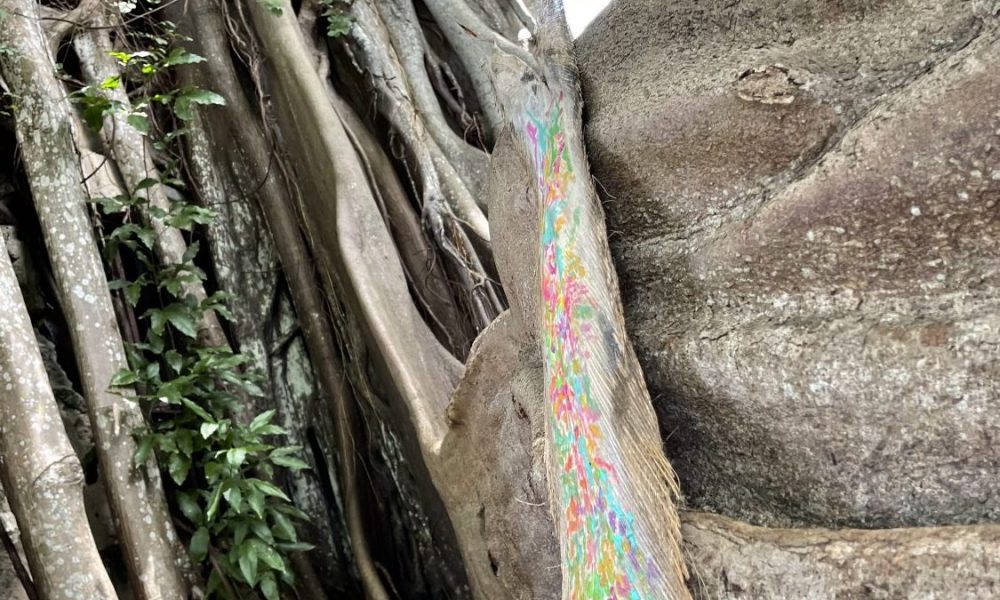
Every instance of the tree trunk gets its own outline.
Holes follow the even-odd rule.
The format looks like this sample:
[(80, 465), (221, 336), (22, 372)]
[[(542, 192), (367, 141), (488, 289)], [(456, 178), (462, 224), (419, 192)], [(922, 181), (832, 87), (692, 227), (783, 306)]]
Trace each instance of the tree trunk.
[[(872, 522), (884, 526), (989, 520), (990, 385), (969, 383), (995, 353), (990, 209), (998, 179), (990, 146), (997, 21), (982, 2), (895, 0), (873, 4), (619, 0), (607, 25), (583, 44), (584, 99), (559, 0), (192, 0), (176, 3), (0, 0), (0, 127), (9, 107), (77, 367), (68, 378), (85, 393), (97, 443), (98, 470), (118, 522), (132, 594), (142, 598), (185, 598), (185, 562), (153, 463), (145, 480), (132, 470), (133, 430), (143, 424), (135, 405), (106, 391), (113, 373), (125, 363), (85, 201), (169, 173), (172, 183), (143, 190), (152, 205), (156, 263), (178, 264), (194, 242), (209, 242), (195, 264), (210, 275), (184, 291), (203, 299), (216, 289), (230, 291), (233, 320), (224, 326), (209, 314), (198, 342), (233, 346), (264, 373), (261, 396), (232, 418), (274, 408), (312, 470), (268, 472), (310, 519), (301, 537), (319, 547), (287, 558), (294, 563), (299, 597), (565, 598), (992, 597), (1000, 586), (996, 525), (893, 530), (825, 529)], [(220, 92), (226, 105), (193, 105), (187, 121), (153, 100), (150, 116), (173, 140), (140, 135), (128, 123), (128, 108), (181, 89)], [(109, 113), (99, 138), (72, 126), (77, 120), (65, 96), (83, 81), (92, 90), (122, 74), (126, 85), (99, 92), (124, 108)], [(869, 409), (849, 412), (864, 393), (910, 388), (904, 417), (926, 416), (930, 434), (917, 441), (860, 424), (893, 413), (892, 394), (871, 394)], [(134, 65), (121, 67), (108, 52), (186, 47), (188, 64), (135, 78)], [(222, 215), (206, 228), (172, 230), (155, 216), (173, 201), (192, 199)], [(46, 468), (0, 437), (4, 482)], [(667, 441), (690, 503), (723, 515), (675, 509), (682, 500), (663, 443)], [(27, 525), (46, 519), (18, 498), (26, 549), (41, 542)], [(97, 555), (75, 505), (74, 539), (52, 538)], [(920, 315), (964, 314), (955, 331), (922, 321)], [(57, 448), (54, 467), (71, 471), (65, 440), (34, 439)], [(838, 260), (868, 275), (863, 302)], [(928, 313), (913, 313), (913, 332), (892, 312), (923, 301)], [(602, 208), (588, 162), (616, 196)], [(205, 552), (215, 566), (235, 540), (217, 540)], [(25, 410), (23, 397), (0, 395), (4, 411)], [(127, 316), (121, 326), (137, 340), (145, 322)], [(248, 597), (247, 573), (223, 584)], [(874, 377), (882, 355), (900, 377)], [(37, 582), (59, 565), (30, 562)], [(865, 381), (852, 381), (844, 364), (865, 366)], [(3, 346), (38, 353), (24, 335)], [(856, 209), (870, 200), (888, 207), (884, 215)], [(55, 482), (63, 496), (77, 492), (78, 480)], [(881, 458), (885, 439), (908, 451)], [(52, 53), (65, 63), (63, 79), (52, 76)], [(585, 99), (592, 117), (585, 146), (582, 110)], [(161, 306), (153, 293), (139, 301), (141, 309)], [(811, 365), (839, 377), (832, 387)], [(11, 360), (0, 347), (0, 378)], [(832, 31), (853, 45), (830, 44)]]
[(4, 307), (0, 323), (0, 472), (11, 508), (16, 518), (35, 587), (46, 600), (116, 600), (117, 596), (97, 550), (83, 502), (83, 472), (67, 436), (37, 347), (34, 333), (6, 249), (0, 251), (0, 306)]
[(189, 571), (186, 554), (176, 535), (165, 500), (156, 463), (152, 458), (142, 469), (133, 465), (137, 447), (132, 433), (144, 423), (138, 404), (124, 396), (128, 391), (108, 389), (113, 375), (127, 365), (103, 268), (88, 215), (87, 196), (73, 138), (72, 109), (57, 78), (38, 21), (35, 3), (25, 0), (4, 0), (0, 5), (8, 13), (0, 37), (0, 44), (12, 49), (12, 56), (3, 57), (3, 75), (20, 101), (16, 119), (18, 139), (56, 283), (60, 305), (68, 321), (84, 394), (88, 404), (102, 474), (136, 595), (147, 600), (184, 597), (189, 586), (183, 575)]

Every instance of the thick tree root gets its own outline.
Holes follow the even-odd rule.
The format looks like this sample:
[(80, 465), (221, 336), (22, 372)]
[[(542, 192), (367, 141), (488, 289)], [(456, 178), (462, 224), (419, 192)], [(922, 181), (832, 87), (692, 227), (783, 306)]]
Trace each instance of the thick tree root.
[(809, 598), (819, 600), (849, 598), (996, 598), (1000, 591), (1000, 525), (984, 525), (877, 530), (779, 529), (761, 528), (707, 513), (683, 512), (682, 516), (685, 553), (693, 571), (691, 585), (696, 597), (708, 599), (737, 598), (752, 600), (780, 598)]
[(55, 76), (52, 60), (38, 24), (35, 3), (24, 0), (5, 0), (0, 6), (9, 15), (1, 28), (0, 43), (14, 50), (14, 57), (3, 60), (4, 75), (22, 102), (17, 115), (18, 140), (52, 268), (61, 307), (70, 328), (72, 342), (93, 429), (100, 468), (136, 596), (141, 599), (180, 597), (188, 594), (190, 565), (174, 531), (155, 462), (151, 457), (144, 471), (133, 466), (137, 445), (131, 433), (144, 422), (137, 404), (108, 388), (114, 374), (126, 366), (121, 337), (117, 327), (107, 283), (87, 212), (88, 199), (74, 142), (72, 111), (63, 88)]
[(0, 306), (4, 307), (0, 320), (0, 457), (0, 472), (11, 508), (16, 518), (35, 587), (47, 600), (115, 600), (117, 596), (100, 558), (89, 524), (83, 500), (83, 471), (65, 432), (14, 272), (0, 233)]

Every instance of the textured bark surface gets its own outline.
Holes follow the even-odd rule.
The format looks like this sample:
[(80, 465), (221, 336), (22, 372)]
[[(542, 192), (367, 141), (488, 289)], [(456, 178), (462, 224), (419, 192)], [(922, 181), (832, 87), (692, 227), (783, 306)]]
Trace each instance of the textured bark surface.
[(102, 263), (89, 219), (87, 206), (88, 198), (74, 141), (72, 110), (64, 89), (55, 76), (55, 69), (36, 17), (36, 6), (33, 2), (6, 0), (0, 4), (7, 14), (0, 43), (12, 49), (12, 58), (4, 59), (3, 72), (20, 103), (16, 115), (17, 138), (49, 257), (62, 311), (68, 323), (84, 396), (87, 401), (103, 477), (135, 592), (139, 598), (183, 597), (189, 585), (182, 576), (189, 568), (187, 556), (174, 531), (154, 459), (150, 459), (144, 470), (134, 467), (136, 445), (132, 432), (144, 422), (137, 404), (108, 388), (114, 373), (127, 365)]
[[(590, 116), (589, 151), (606, 194), (612, 249), (624, 287), (625, 315), (691, 505), (727, 515), (681, 514), (693, 594), (707, 598), (993, 597), (1000, 594), (1000, 534), (995, 525), (866, 530), (819, 527), (986, 523), (1000, 516), (996, 427), (998, 242), (1000, 49), (996, 2), (947, 0), (674, 2), (622, 0), (579, 43)], [(191, 0), (163, 7), (196, 31), (191, 47), (209, 62), (186, 67), (181, 79), (224, 94), (227, 107), (200, 107), (185, 149), (193, 193), (225, 215), (209, 229), (215, 284), (236, 293), (231, 341), (268, 368), (268, 391), (316, 469), (288, 482), (325, 544), (310, 554), (330, 595), (357, 596), (350, 551), (370, 597), (559, 597), (561, 506), (550, 505), (546, 466), (543, 346), (536, 169), (517, 147), (523, 129), (499, 131), (526, 96), (572, 80), (565, 55), (544, 53), (557, 64), (540, 77), (493, 81), (485, 62), (499, 49), (520, 76), (531, 54), (490, 31), (515, 37), (524, 16), (491, 0), (460, 1), (354, 0), (351, 33), (329, 42), (317, 37), (317, 1), (287, 2), (280, 18), (256, 1)], [(100, 443), (131, 444), (130, 425), (102, 388), (121, 359), (89, 235), (68, 121), (49, 114), (53, 126), (20, 143), (63, 296), (73, 330)], [(642, 397), (632, 355), (622, 356), (621, 310), (602, 311), (602, 374), (614, 374), (609, 415), (624, 420), (623, 397)], [(79, 148), (88, 175), (107, 156), (113, 159), (88, 185), (122, 178), (134, 185), (150, 168), (138, 136), (106, 138), (107, 150)], [(502, 304), (482, 277), (494, 269), (482, 244), (442, 213), (450, 202), (492, 246), (511, 308), (477, 337), (463, 374), (457, 360)], [(604, 297), (617, 294), (597, 210), (591, 212), (589, 257)], [(571, 133), (553, 139), (569, 145), (587, 200), (592, 194), (576, 122)], [(490, 131), (481, 132), (463, 104), (459, 82), (478, 90)], [(93, 67), (108, 40), (80, 30), (75, 52)], [(160, 585), (153, 555), (134, 565), (140, 595)], [(477, 135), (500, 140), (492, 158), (493, 180), (484, 187), (485, 154), (465, 141)], [(131, 465), (129, 448), (101, 468), (116, 486)], [(96, 83), (115, 70), (107, 63), (83, 72)], [(78, 495), (78, 469), (55, 482)], [(48, 102), (67, 107), (59, 83)], [(646, 451), (659, 454), (655, 425)], [(0, 0), (28, 12), (34, 2)], [(30, 54), (46, 56), (37, 34)]]
[[(818, 599), (869, 598), (895, 599), (910, 598), (994, 598), (1000, 589), (1000, 525), (982, 525), (873, 530), (805, 528), (801, 529), (763, 528), (704, 512), (681, 511), (684, 552), (691, 575), (689, 586), (696, 599), (733, 599), (812, 598)], [(542, 364), (536, 349), (518, 329), (511, 312), (505, 313), (477, 340), (453, 405), (454, 426), (441, 452), (450, 468), (461, 469), (468, 477), (460, 512), (467, 522), (479, 522), (482, 538), (474, 559), (490, 568), (504, 598), (557, 598), (560, 588), (558, 545), (547, 499), (543, 449)]]
[(682, 515), (686, 555), (695, 569), (692, 585), (696, 597), (756, 600), (780, 598), (807, 598), (817, 600), (853, 598), (894, 599), (913, 598), (946, 600), (954, 598), (983, 599), (996, 598), (1000, 591), (1000, 525), (986, 525), (877, 530), (779, 529), (760, 528), (705, 513), (686, 513)]
[(621, 0), (577, 42), (589, 111), (589, 148), (596, 176), (604, 188), (612, 243), (623, 286), (627, 319), (661, 415), (664, 437), (690, 504), (762, 523), (889, 526), (995, 521), (1000, 517), (997, 387), (999, 201), (1000, 47), (995, 4), (988, 2), (897, 0), (874, 2), (720, 2)]
[[(187, 67), (182, 73), (182, 81), (218, 92), (226, 98), (228, 109), (199, 108), (187, 145), (190, 174), (200, 200), (221, 214), (209, 229), (210, 248), (219, 286), (233, 295), (229, 306), (235, 316), (231, 330), (235, 345), (266, 369), (267, 390), (290, 433), (289, 442), (303, 446), (306, 458), (315, 469), (288, 476), (294, 501), (311, 517), (305, 538), (318, 547), (307, 555), (328, 592), (334, 596), (357, 595), (354, 578), (350, 575), (350, 545), (342, 514), (343, 498), (338, 485), (335, 465), (327, 462), (336, 452), (334, 416), (331, 406), (340, 391), (328, 382), (340, 371), (339, 361), (330, 357), (333, 347), (319, 292), (312, 284), (314, 270), (294, 216), (289, 183), (258, 120), (258, 109), (248, 101), (239, 82), (226, 34), (224, 17), (213, 3), (197, 0), (185, 6), (171, 6), (169, 16), (193, 39), (190, 50), (206, 58), (201, 68)], [(329, 499), (323, 485), (329, 486)]]
[(537, 346), (525, 343), (526, 336), (517, 324), (514, 311), (507, 311), (482, 333), (473, 347), (460, 385), (454, 394), (449, 411), (452, 426), (442, 445), (441, 470), (460, 473), (451, 489), (452, 517), (458, 530), (477, 533), (466, 535), (466, 556), (470, 577), (491, 592), (488, 598), (557, 598), (561, 588), (559, 545), (552, 519), (545, 468), (542, 363)]
[[(677, 479), (664, 453), (649, 393), (626, 330), (616, 273), (610, 254), (603, 211), (589, 171), (583, 136), (582, 104), (574, 56), (561, 2), (544, 2), (536, 16), (537, 26), (526, 57), (507, 51), (495, 53), (491, 66), (503, 113), (509, 125), (493, 153), (496, 164), (492, 176), (514, 188), (506, 195), (503, 183), (490, 185), (498, 195), (487, 199), (493, 215), (491, 230), (505, 236), (513, 248), (498, 247), (500, 280), (518, 296), (513, 305), (528, 341), (535, 337), (544, 366), (545, 453), (551, 508), (560, 545), (563, 598), (626, 596), (688, 599), (676, 507)], [(512, 152), (521, 156), (520, 162), (507, 156)]]
[[(365, 174), (364, 167), (335, 108), (327, 83), (320, 78), (288, 3), (282, 16), (277, 16), (256, 3), (249, 8), (268, 61), (266, 77), (276, 97), (275, 116), (285, 134), (284, 147), (301, 186), (300, 223), (313, 256), (325, 299), (339, 320), (338, 331), (354, 365), (344, 364), (354, 393), (364, 400), (366, 415), (375, 412), (385, 428), (399, 428), (403, 452), (418, 487), (436, 543), (448, 549), (446, 554), (455, 556), (454, 533), (438, 494), (443, 493), (442, 473), (434, 471), (434, 455), (446, 428), (445, 409), (462, 367), (440, 344), (409, 299), (402, 266)], [(376, 598), (384, 594), (374, 564), (359, 564), (366, 593)], [(461, 597), (468, 592), (457, 573), (449, 573), (446, 565), (438, 570), (450, 579), (438, 594)], [(352, 456), (355, 439), (342, 437), (342, 456)], [(337, 419), (347, 420), (354, 409), (345, 403), (338, 408)], [(352, 531), (352, 544), (365, 544), (367, 531)], [(423, 546), (430, 556), (420, 560), (439, 561), (435, 548)], [(426, 528), (418, 525), (412, 531), (422, 537)]]
[[(115, 600), (117, 596), (100, 558), (88, 521), (83, 499), (83, 472), (66, 434), (35, 339), (34, 334), (7, 251), (0, 242), (0, 306), (4, 307), (0, 320), (0, 454), (5, 458), (0, 465), (0, 475), (21, 534), (21, 539), (37, 591), (48, 600)], [(5, 553), (2, 562), (9, 565)]]
[[(28, 600), (27, 593), (18, 578), (16, 570), (8, 559), (7, 553), (0, 555), (0, 597), (10, 600)], [(11, 512), (5, 496), (0, 489), (0, 525), (6, 529), (7, 534), (22, 553), (20, 541), (20, 532), (17, 527), (15, 516)]]

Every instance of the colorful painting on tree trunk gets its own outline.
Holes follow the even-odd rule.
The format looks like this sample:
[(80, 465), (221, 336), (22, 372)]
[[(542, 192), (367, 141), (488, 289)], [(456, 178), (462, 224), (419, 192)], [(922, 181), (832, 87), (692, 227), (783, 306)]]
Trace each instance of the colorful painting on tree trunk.
[(560, 96), (540, 118), (529, 112), (524, 129), (534, 153), (533, 159), (542, 201), (541, 248), (541, 269), (543, 312), (543, 353), (545, 364), (548, 424), (552, 431), (551, 455), (560, 505), (560, 541), (562, 554), (565, 597), (576, 599), (636, 599), (649, 597), (651, 579), (657, 577), (655, 564), (646, 556), (636, 540), (633, 514), (623, 506), (625, 476), (617, 467), (616, 453), (588, 375), (588, 360), (596, 344), (604, 343), (599, 328), (599, 310), (588, 294), (587, 269), (577, 250), (586, 203), (574, 199), (575, 173), (564, 130), (565, 117)]

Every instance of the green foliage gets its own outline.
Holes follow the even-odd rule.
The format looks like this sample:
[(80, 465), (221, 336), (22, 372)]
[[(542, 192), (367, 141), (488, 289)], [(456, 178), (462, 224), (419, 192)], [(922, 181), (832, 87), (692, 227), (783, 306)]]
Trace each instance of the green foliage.
[(282, 0), (257, 0), (257, 2), (265, 7), (272, 13), (278, 16), (283, 15), (283, 4)]
[(349, 14), (349, 9), (350, 5), (353, 0), (320, 0), (324, 8), (322, 15), (326, 20), (326, 30), (327, 36), (333, 38), (345, 35), (349, 33), (354, 21)]
[[(149, 42), (148, 48), (131, 52), (111, 51), (110, 56), (116, 59), (127, 78), (148, 86), (159, 75), (165, 74), (173, 67), (203, 62), (205, 58), (189, 52), (182, 47), (171, 45), (171, 39), (177, 35), (171, 33), (166, 36), (146, 34), (140, 36)], [(169, 108), (176, 118), (186, 122), (193, 120), (195, 105), (225, 105), (225, 99), (218, 94), (195, 86), (187, 86), (176, 89), (171, 89), (132, 101), (127, 120), (129, 125), (144, 135), (148, 135), (150, 131), (149, 112), (153, 103)], [(85, 86), (71, 95), (72, 100), (82, 106), (84, 120), (93, 131), (100, 131), (106, 117), (124, 110), (124, 104), (108, 97), (107, 92), (123, 85), (123, 77), (116, 75), (107, 78), (98, 85)], [(168, 143), (184, 132), (175, 132), (166, 139)]]
[[(172, 481), (171, 500), (192, 533), (188, 548), (193, 559), (202, 565), (211, 556), (208, 584), (209, 597), (230, 598), (230, 587), (242, 598), (246, 589), (255, 590), (267, 600), (278, 600), (280, 584), (294, 585), (289, 554), (311, 548), (298, 539), (295, 522), (307, 518), (273, 481), (279, 468), (295, 471), (308, 468), (298, 447), (278, 442), (287, 432), (275, 422), (275, 410), (260, 413), (247, 424), (233, 417), (248, 398), (264, 395), (246, 357), (224, 348), (207, 347), (198, 341), (199, 324), (208, 310), (229, 319), (226, 294), (219, 292), (201, 301), (186, 292), (192, 284), (204, 283), (208, 275), (195, 263), (200, 244), (193, 240), (179, 265), (161, 266), (154, 257), (155, 231), (138, 216), (146, 214), (191, 235), (200, 226), (208, 225), (216, 217), (212, 210), (181, 200), (172, 200), (167, 210), (150, 205), (146, 191), (163, 184), (184, 187), (170, 174), (179, 172), (177, 159), (171, 160), (161, 179), (145, 179), (126, 195), (95, 199), (105, 217), (117, 223), (104, 240), (108, 261), (117, 257), (138, 261), (144, 271), (136, 277), (110, 283), (140, 315), (145, 335), (141, 342), (126, 345), (130, 367), (115, 374), (109, 384), (113, 388), (129, 387), (137, 391), (133, 397), (148, 411), (148, 425), (137, 433), (136, 463), (143, 467), (154, 453)], [(99, 131), (106, 115), (126, 110), (122, 103), (108, 99), (105, 93), (135, 78), (145, 83), (179, 65), (193, 64), (203, 60), (160, 37), (148, 36), (152, 49), (112, 54), (123, 68), (124, 76), (109, 78), (97, 86), (87, 86), (74, 95), (91, 127)], [(222, 96), (201, 88), (184, 87), (164, 90), (133, 100), (128, 124), (149, 136), (149, 118), (154, 107), (172, 116), (179, 126), (192, 119), (196, 105), (225, 104)], [(153, 146), (168, 152), (187, 129), (178, 127), (157, 137)], [(156, 89), (144, 84), (136, 89)]]

